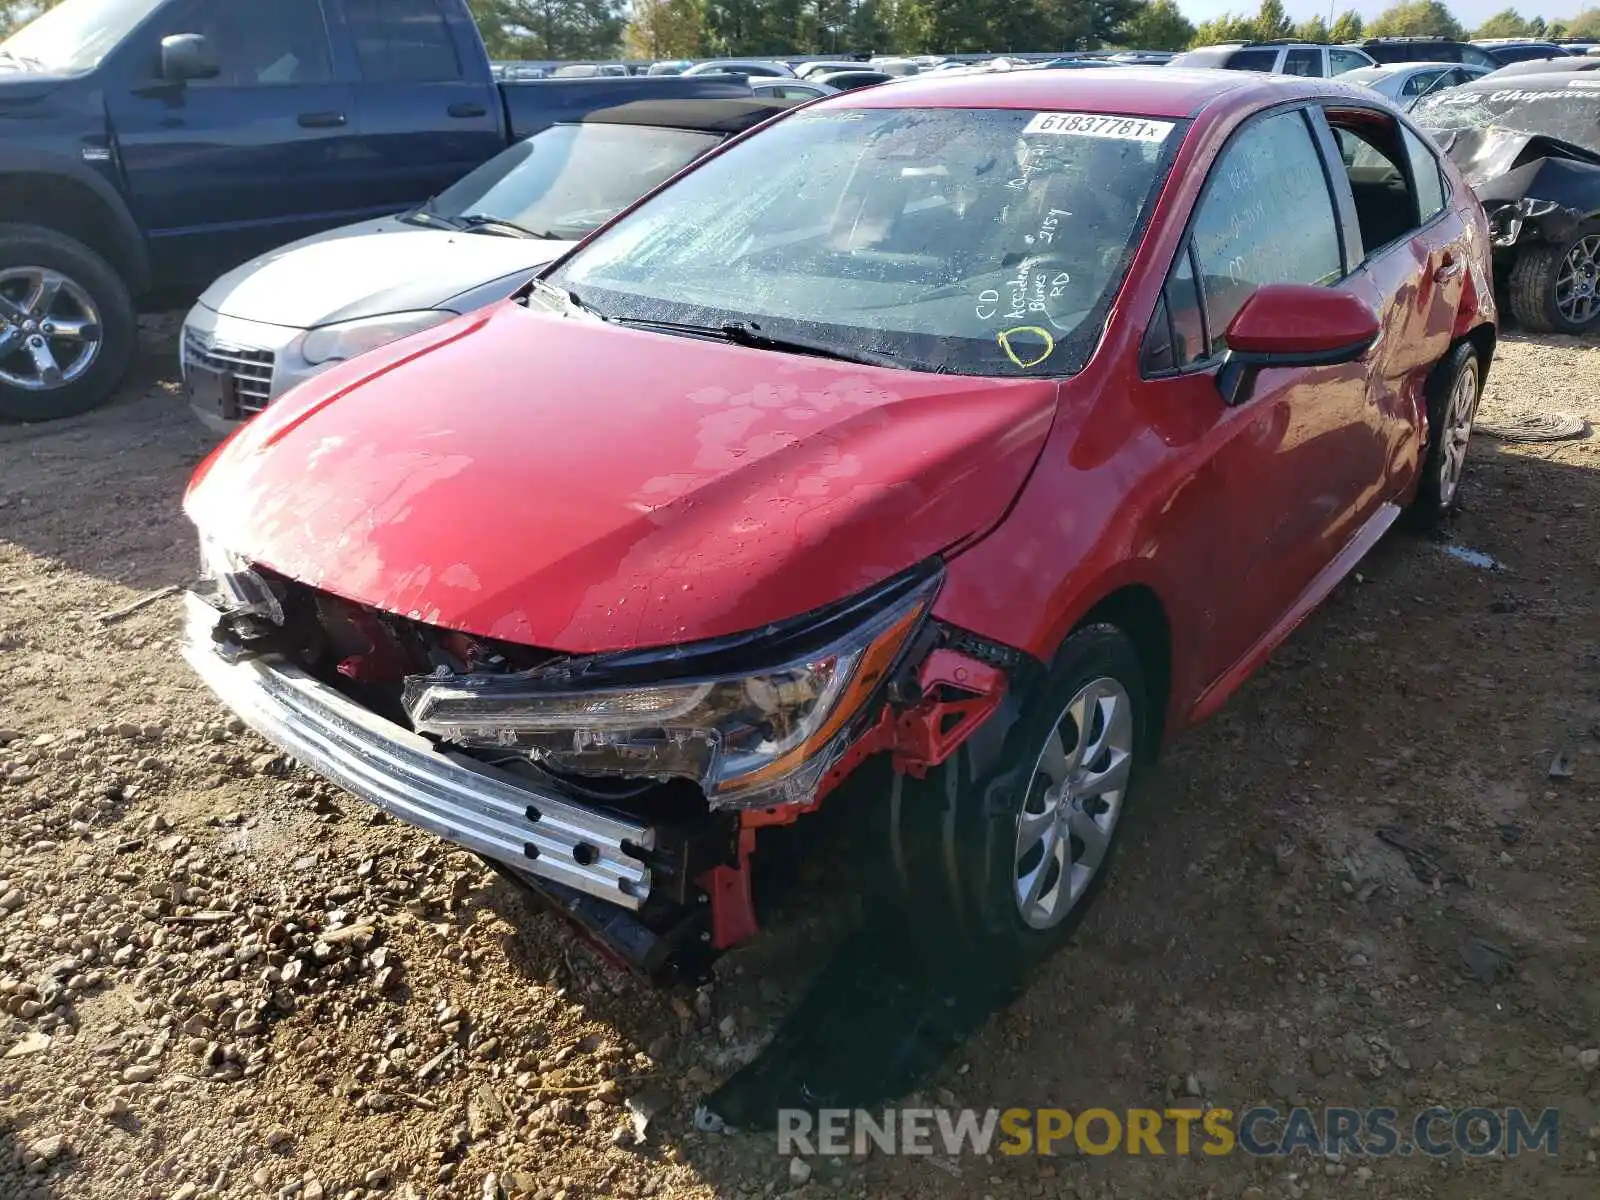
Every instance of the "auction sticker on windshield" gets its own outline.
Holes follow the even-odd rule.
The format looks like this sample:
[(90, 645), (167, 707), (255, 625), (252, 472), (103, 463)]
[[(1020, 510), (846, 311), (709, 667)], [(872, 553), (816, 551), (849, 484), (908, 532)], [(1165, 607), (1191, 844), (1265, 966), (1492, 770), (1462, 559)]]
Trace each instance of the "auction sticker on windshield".
[(1023, 130), (1023, 134), (1052, 134), (1104, 138), (1145, 142), (1162, 142), (1174, 128), (1174, 123), (1133, 118), (1083, 113), (1037, 113)]

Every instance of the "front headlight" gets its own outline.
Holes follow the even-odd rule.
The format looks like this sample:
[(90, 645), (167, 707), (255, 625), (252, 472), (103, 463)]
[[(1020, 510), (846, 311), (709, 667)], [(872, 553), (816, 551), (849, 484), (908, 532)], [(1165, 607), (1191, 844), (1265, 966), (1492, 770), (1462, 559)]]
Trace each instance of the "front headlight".
[[(674, 660), (710, 662), (729, 653), (716, 647), (688, 647), (660, 654), (656, 668), (641, 665), (637, 654), (598, 657), (551, 672), (413, 677), (405, 684), (404, 705), (416, 729), (462, 745), (521, 754), (551, 769), (581, 775), (690, 779), (700, 784), (713, 807), (759, 807), (809, 800), (828, 771), (858, 736), (901, 653), (928, 614), (941, 578), (934, 575), (900, 581), (885, 600), (841, 629), (837, 618), (821, 623), (815, 644), (766, 669), (751, 671), (674, 672)], [(608, 674), (628, 676), (629, 683), (605, 681)], [(583, 686), (584, 676), (598, 678), (595, 686)]]
[(457, 314), (447, 310), (424, 310), (332, 324), (312, 329), (301, 338), (300, 355), (311, 365), (322, 365), (350, 359), (414, 333), (422, 331), (454, 318)]

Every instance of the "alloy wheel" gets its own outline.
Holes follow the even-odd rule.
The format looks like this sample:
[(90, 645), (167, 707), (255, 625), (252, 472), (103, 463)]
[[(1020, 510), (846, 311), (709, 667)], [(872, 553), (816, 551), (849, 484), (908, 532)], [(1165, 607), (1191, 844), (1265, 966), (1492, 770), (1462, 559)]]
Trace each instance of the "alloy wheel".
[(1055, 927), (1075, 908), (1100, 871), (1123, 807), (1133, 763), (1135, 724), (1131, 698), (1122, 683), (1103, 676), (1085, 685), (1073, 696), (1053, 728), (1035, 766), (1017, 822), (1013, 891), (1019, 914), (1029, 927), (1041, 931)]
[(1585, 325), (1600, 312), (1600, 232), (1581, 238), (1563, 259), (1558, 269), (1555, 284), (1555, 303), (1562, 316), (1575, 325)]
[(28, 392), (50, 391), (71, 384), (86, 374), (100, 354), (103, 336), (99, 311), (86, 290), (66, 275), (44, 267), (19, 267), (0, 271), (0, 382)]
[(1444, 510), (1453, 503), (1461, 479), (1479, 398), (1478, 377), (1475, 360), (1470, 360), (1457, 375), (1444, 413), (1442, 426), (1439, 432), (1438, 483), (1439, 507)]

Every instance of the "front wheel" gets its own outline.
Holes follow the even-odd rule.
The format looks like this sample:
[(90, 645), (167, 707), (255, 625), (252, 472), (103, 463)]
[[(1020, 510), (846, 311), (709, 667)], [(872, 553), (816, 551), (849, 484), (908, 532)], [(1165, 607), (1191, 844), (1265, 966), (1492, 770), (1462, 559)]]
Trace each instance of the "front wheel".
[(0, 420), (44, 421), (83, 413), (106, 401), (135, 357), (137, 326), (133, 302), (125, 283), (104, 259), (78, 241), (46, 228), (22, 224), (0, 224)]
[(1532, 246), (1520, 250), (1511, 270), (1508, 293), (1512, 313), (1523, 327), (1533, 331), (1581, 334), (1600, 324), (1600, 223), (1589, 222), (1565, 242)]
[(920, 783), (902, 779), (891, 804), (891, 858), (906, 911), (919, 926), (973, 950), (1029, 955), (1048, 951), (1064, 939), (1087, 911), (1105, 878), (1136, 780), (1135, 762), (1149, 719), (1145, 681), (1136, 649), (1126, 635), (1110, 625), (1094, 625), (1077, 631), (1063, 644), (1046, 681), (1029, 698), (1008, 737), (999, 769), (986, 779), (971, 777), (970, 764), (960, 755)]

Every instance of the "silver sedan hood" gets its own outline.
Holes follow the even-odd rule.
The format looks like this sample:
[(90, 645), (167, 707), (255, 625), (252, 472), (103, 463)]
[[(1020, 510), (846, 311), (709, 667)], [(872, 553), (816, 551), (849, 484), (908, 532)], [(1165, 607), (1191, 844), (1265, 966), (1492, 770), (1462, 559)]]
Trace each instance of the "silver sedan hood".
[[(510, 294), (534, 270), (568, 251), (574, 242), (511, 237), (425, 228), (390, 217), (331, 230), (293, 243), (256, 258), (220, 277), (199, 299), (205, 307), (226, 316), (300, 329), (399, 312), (448, 307), (460, 297), (462, 312)], [(481, 289), (497, 292), (503, 284), (503, 294), (470, 295)]]

